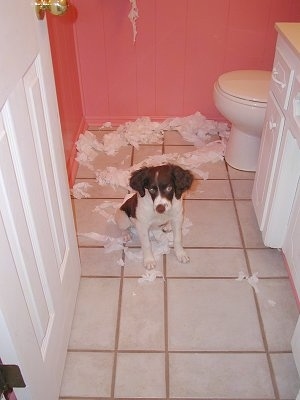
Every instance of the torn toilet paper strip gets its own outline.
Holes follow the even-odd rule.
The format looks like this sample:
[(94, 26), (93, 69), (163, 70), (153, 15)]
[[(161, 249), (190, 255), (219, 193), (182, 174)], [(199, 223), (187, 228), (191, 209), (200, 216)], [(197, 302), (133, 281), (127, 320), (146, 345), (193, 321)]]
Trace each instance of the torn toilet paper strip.
[[(97, 155), (97, 151), (103, 151), (109, 155), (115, 155), (121, 147), (129, 145), (139, 148), (139, 144), (147, 144), (162, 143), (165, 130), (177, 130), (185, 140), (192, 142), (195, 146), (200, 147), (212, 141), (213, 137), (217, 135), (222, 138), (227, 138), (229, 129), (227, 124), (206, 119), (200, 112), (196, 112), (195, 114), (180, 118), (170, 118), (162, 122), (154, 122), (148, 117), (139, 118), (135, 121), (131, 121), (121, 125), (115, 131), (105, 134), (101, 143), (91, 132), (85, 132), (85, 134), (81, 135), (76, 143), (78, 152), (76, 160), (81, 163), (91, 168), (91, 162)], [(101, 125), (103, 126), (111, 126), (110, 122)], [(225, 146), (226, 140), (222, 140)]]
[(87, 190), (93, 186), (86, 182), (80, 182), (76, 184), (75, 183), (71, 191), (72, 196), (77, 199), (87, 198), (91, 197)]
[(138, 279), (138, 283), (147, 283), (154, 282), (157, 277), (160, 277), (164, 279), (163, 273), (160, 271), (153, 269), (152, 270), (148, 270)]
[(131, 22), (133, 31), (133, 41), (135, 44), (137, 32), (136, 24), (136, 20), (137, 20), (139, 16), (138, 11), (136, 0), (129, 0), (131, 4), (131, 7), (128, 17)]

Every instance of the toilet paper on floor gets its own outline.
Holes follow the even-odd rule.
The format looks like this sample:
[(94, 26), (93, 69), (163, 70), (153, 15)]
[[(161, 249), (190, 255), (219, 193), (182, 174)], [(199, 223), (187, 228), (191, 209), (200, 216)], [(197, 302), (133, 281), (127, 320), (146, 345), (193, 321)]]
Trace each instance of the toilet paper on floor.
[[(200, 147), (210, 142), (214, 142), (214, 137), (217, 135), (222, 138), (228, 136), (229, 129), (227, 124), (207, 119), (199, 112), (194, 113), (196, 114), (180, 118), (170, 118), (162, 122), (154, 122), (148, 117), (139, 118), (135, 121), (131, 121), (121, 125), (114, 131), (108, 133), (103, 136), (102, 143), (97, 139), (95, 135), (88, 131), (81, 135), (76, 143), (77, 151), (77, 155), (76, 160), (81, 164), (85, 165), (92, 169), (91, 163), (100, 151), (104, 152), (108, 155), (115, 155), (121, 147), (129, 145), (139, 148), (139, 144), (147, 144), (162, 143), (165, 130), (175, 130), (179, 132), (184, 139)], [(111, 127), (111, 122), (101, 125), (103, 126), (107, 124)]]

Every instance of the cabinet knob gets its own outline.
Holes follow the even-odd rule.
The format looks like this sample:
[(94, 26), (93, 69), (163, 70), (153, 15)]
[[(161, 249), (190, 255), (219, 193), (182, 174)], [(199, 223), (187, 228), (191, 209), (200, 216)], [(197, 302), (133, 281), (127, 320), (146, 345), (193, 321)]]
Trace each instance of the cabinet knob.
[(278, 72), (275, 67), (274, 69), (273, 67), (272, 76), (272, 80), (277, 84), (283, 89), (286, 87), (286, 83), (279, 80), (277, 77), (279, 73)]
[(277, 127), (277, 126), (276, 122), (272, 121), (270, 121), (268, 122), (269, 130), (272, 130)]

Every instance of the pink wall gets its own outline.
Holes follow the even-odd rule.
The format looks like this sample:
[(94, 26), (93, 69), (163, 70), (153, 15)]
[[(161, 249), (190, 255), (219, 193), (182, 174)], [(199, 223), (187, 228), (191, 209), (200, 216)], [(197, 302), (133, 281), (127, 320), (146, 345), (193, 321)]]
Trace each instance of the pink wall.
[(137, 22), (138, 35), (134, 46), (133, 42), (132, 29), (128, 16), (130, 5), (129, 0), (72, 0), (73, 5), (77, 8), (78, 17), (74, 26), (81, 83), (83, 112), (88, 123), (92, 125), (108, 121), (117, 123), (145, 115), (158, 119), (167, 117), (188, 115), (198, 110), (207, 117), (216, 119), (221, 118), (213, 104), (212, 91), (214, 82), (221, 73), (236, 69), (271, 69), (274, 53), (276, 34), (273, 23), (280, 21), (300, 21), (300, 0), (137, 0), (140, 16)]
[(75, 143), (79, 135), (85, 129), (85, 119), (83, 113), (76, 54), (73, 28), (77, 15), (75, 8), (71, 7), (65, 15), (59, 17), (55, 17), (48, 14), (47, 19), (51, 48), (56, 86), (59, 108), (67, 168), (70, 182), (72, 185), (76, 171), (76, 165), (74, 161), (76, 153)]

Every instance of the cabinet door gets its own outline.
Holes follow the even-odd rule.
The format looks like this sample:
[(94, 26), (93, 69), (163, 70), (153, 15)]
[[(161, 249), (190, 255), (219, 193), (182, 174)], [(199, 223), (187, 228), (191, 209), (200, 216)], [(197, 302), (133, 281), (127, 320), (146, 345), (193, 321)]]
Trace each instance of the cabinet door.
[(269, 97), (262, 137), (257, 171), (255, 177), (254, 185), (252, 195), (252, 199), (260, 229), (263, 230), (267, 211), (269, 205), (271, 188), (273, 181), (276, 162), (284, 125), (284, 117), (271, 92)]
[(298, 183), (296, 195), (293, 205), (292, 211), (290, 217), (285, 241), (284, 242), (283, 249), (293, 280), (299, 299), (300, 297), (300, 180), (298, 180)]
[[(290, 93), (292, 85), (294, 74), (294, 69), (290, 67), (290, 62), (286, 61), (291, 59), (291, 55), (287, 54), (288, 50), (285, 46), (279, 46), (283, 48), (280, 49), (277, 47), (275, 55), (274, 63), (272, 71), (271, 80), (271, 90), (274, 94), (276, 99), (283, 110), (287, 109), (290, 97)], [(286, 54), (286, 58), (285, 58), (283, 54)]]
[(266, 211), (265, 222), (263, 229), (263, 239), (266, 246), (277, 248), (281, 248), (284, 242), (295, 197), (300, 176), (300, 149), (299, 144), (292, 130), (289, 126), (285, 126), (276, 164), (274, 175), (274, 182), (271, 187), (270, 196), (271, 201)]

